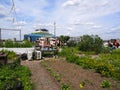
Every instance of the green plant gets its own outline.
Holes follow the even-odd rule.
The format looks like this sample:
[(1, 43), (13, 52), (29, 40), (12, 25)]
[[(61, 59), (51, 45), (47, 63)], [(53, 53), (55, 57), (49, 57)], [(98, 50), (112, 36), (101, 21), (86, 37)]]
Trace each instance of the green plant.
[(67, 46), (70, 47), (75, 47), (77, 44), (78, 43), (73, 40), (72, 40), (68, 42), (67, 41)]
[[(14, 88), (20, 87), (25, 89), (23, 90), (32, 90), (32, 84), (30, 80), (30, 74), (31, 76), (30, 71), (27, 67), (19, 65), (18, 66), (19, 62), (20, 61), (17, 61), (13, 63), (8, 65), (3, 65), (5, 66), (0, 67), (0, 90), (14, 90), (14, 89)], [(15, 89), (16, 90), (17, 90), (19, 89)], [(8, 89), (5, 89), (6, 88)]]
[(50, 72), (51, 76), (53, 76), (59, 83), (61, 80), (60, 74), (59, 74), (51, 69), (46, 63), (45, 61), (41, 63), (43, 64), (42, 65)]
[(10, 40), (4, 41), (6, 42), (2, 45), (5, 47), (13, 47), (14, 45), (12, 44), (14, 44), (12, 40), (8, 39)]
[(25, 40), (22, 42), (15, 42), (11, 40), (9, 40), (5, 41), (2, 45), (2, 47), (12, 48), (15, 47), (13, 48), (17, 47), (15, 48), (22, 47), (32, 47), (33, 45), (33, 43), (27, 40)]
[(111, 83), (107, 80), (103, 80), (101, 84), (102, 89), (103, 88), (107, 88), (111, 87)]
[[(59, 56), (65, 57), (68, 62), (74, 63), (80, 66), (81, 66), (86, 69), (92, 69), (97, 70), (95, 71), (99, 73), (103, 76), (112, 77), (112, 78), (120, 80), (119, 74), (120, 72), (120, 49), (118, 49), (111, 52), (113, 53), (103, 53), (99, 54), (99, 57), (95, 58), (93, 58), (89, 57), (89, 53), (85, 53), (85, 56), (80, 57), (76, 55), (77, 51), (76, 52), (76, 48), (69, 48), (71, 47), (67, 48), (67, 47), (63, 49), (59, 54)], [(85, 52), (78, 52), (83, 54)], [(91, 52), (90, 55), (92, 54)]]
[(79, 50), (86, 51), (93, 51), (97, 54), (100, 53), (101, 49), (103, 45), (103, 40), (99, 37), (96, 35), (90, 35), (92, 36), (88, 35), (83, 35), (81, 38), (81, 40), (78, 45), (79, 49)]
[(17, 57), (16, 53), (12, 51), (5, 50), (1, 50), (0, 52), (7, 54), (7, 58), (10, 60), (15, 60)]
[(21, 47), (32, 47), (33, 45), (33, 43), (27, 40), (24, 40), (22, 44), (21, 43)]
[(107, 54), (105, 53), (111, 53), (112, 51), (113, 50), (109, 47), (105, 47), (103, 46), (101, 50), (101, 53)]
[(67, 41), (71, 38), (69, 36), (65, 36), (61, 35), (59, 38), (60, 40), (63, 44), (67, 43)]
[(80, 88), (83, 88), (85, 85), (85, 81), (82, 81), (80, 84)]
[(57, 73), (52, 71), (51, 74), (59, 83), (61, 80), (60, 75)]
[(71, 90), (70, 86), (67, 84), (62, 84), (61, 90)]

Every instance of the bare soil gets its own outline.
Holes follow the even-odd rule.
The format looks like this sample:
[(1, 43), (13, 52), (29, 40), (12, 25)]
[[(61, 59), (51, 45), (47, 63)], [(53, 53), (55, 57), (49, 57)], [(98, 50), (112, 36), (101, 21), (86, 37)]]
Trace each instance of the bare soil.
[[(60, 90), (63, 83), (69, 85), (71, 88), (71, 90), (120, 90), (120, 82), (117, 81), (109, 78), (103, 77), (98, 73), (94, 73), (96, 72), (93, 70), (88, 70), (84, 69), (77, 65), (70, 63), (66, 62), (65, 59), (61, 58), (53, 59), (55, 58), (46, 58), (43, 60), (42, 61), (46, 61), (45, 62), (49, 68), (56, 72), (60, 75), (60, 80), (61, 78), (60, 82), (58, 82), (53, 78), (54, 77), (50, 75), (49, 71), (47, 71), (45, 67), (41, 64), (41, 61), (26, 61), (22, 61), (21, 64), (26, 66), (30, 69), (32, 74), (31, 77), (32, 82), (35, 84), (35, 90)], [(101, 84), (103, 80), (107, 80), (111, 83), (111, 87), (109, 88), (103, 88), (102, 89)], [(80, 88), (80, 84), (84, 82), (85, 83), (84, 87)]]
[[(114, 80), (109, 78), (103, 77), (98, 73), (97, 73), (93, 70), (86, 70), (77, 65), (70, 63), (67, 62), (63, 59), (58, 58), (54, 60), (55, 59), (50, 58), (52, 59), (46, 59), (46, 61), (45, 61), (47, 64), (51, 69), (59, 74), (60, 74), (61, 79), (60, 83), (64, 83), (68, 84), (71, 88), (73, 90), (120, 90), (120, 82)], [(101, 84), (103, 80), (107, 80), (111, 83), (111, 87), (109, 88), (103, 88), (102, 89)], [(80, 88), (80, 84), (84, 82), (85, 84), (83, 88)]]
[(59, 86), (54, 79), (54, 78), (51, 77), (49, 73), (48, 73), (44, 67), (42, 67), (40, 63), (42, 61), (22, 61), (21, 64), (26, 66), (29, 67), (30, 71), (31, 69), (31, 75), (32, 73), (31, 78), (31, 79), (35, 86), (34, 85), (35, 89), (36, 90), (60, 90), (60, 87)]

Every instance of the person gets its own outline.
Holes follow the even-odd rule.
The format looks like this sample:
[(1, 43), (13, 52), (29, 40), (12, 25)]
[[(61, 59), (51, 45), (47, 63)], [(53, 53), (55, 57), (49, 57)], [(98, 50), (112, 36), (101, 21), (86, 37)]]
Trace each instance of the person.
[(108, 43), (108, 47), (111, 47), (112, 49), (113, 46), (111, 42), (109, 40)]
[(119, 44), (117, 40), (115, 39), (113, 43), (113, 44), (117, 49), (119, 46)]

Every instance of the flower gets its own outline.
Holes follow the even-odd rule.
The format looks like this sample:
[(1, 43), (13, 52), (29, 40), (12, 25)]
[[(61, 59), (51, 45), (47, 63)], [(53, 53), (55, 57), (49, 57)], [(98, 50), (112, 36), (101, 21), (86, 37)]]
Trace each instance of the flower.
[(79, 85), (81, 89), (82, 88), (85, 87), (81, 84)]

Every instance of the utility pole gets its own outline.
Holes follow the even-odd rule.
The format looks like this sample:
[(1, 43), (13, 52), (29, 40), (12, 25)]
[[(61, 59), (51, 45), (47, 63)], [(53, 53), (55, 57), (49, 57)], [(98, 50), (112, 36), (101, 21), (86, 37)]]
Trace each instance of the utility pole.
[(1, 40), (1, 27), (0, 29), (0, 42)]
[(21, 40), (21, 28), (20, 30), (20, 42)]
[(0, 47), (2, 43), (1, 36), (1, 27), (0, 29)]
[(54, 37), (56, 37), (56, 22), (54, 22)]

